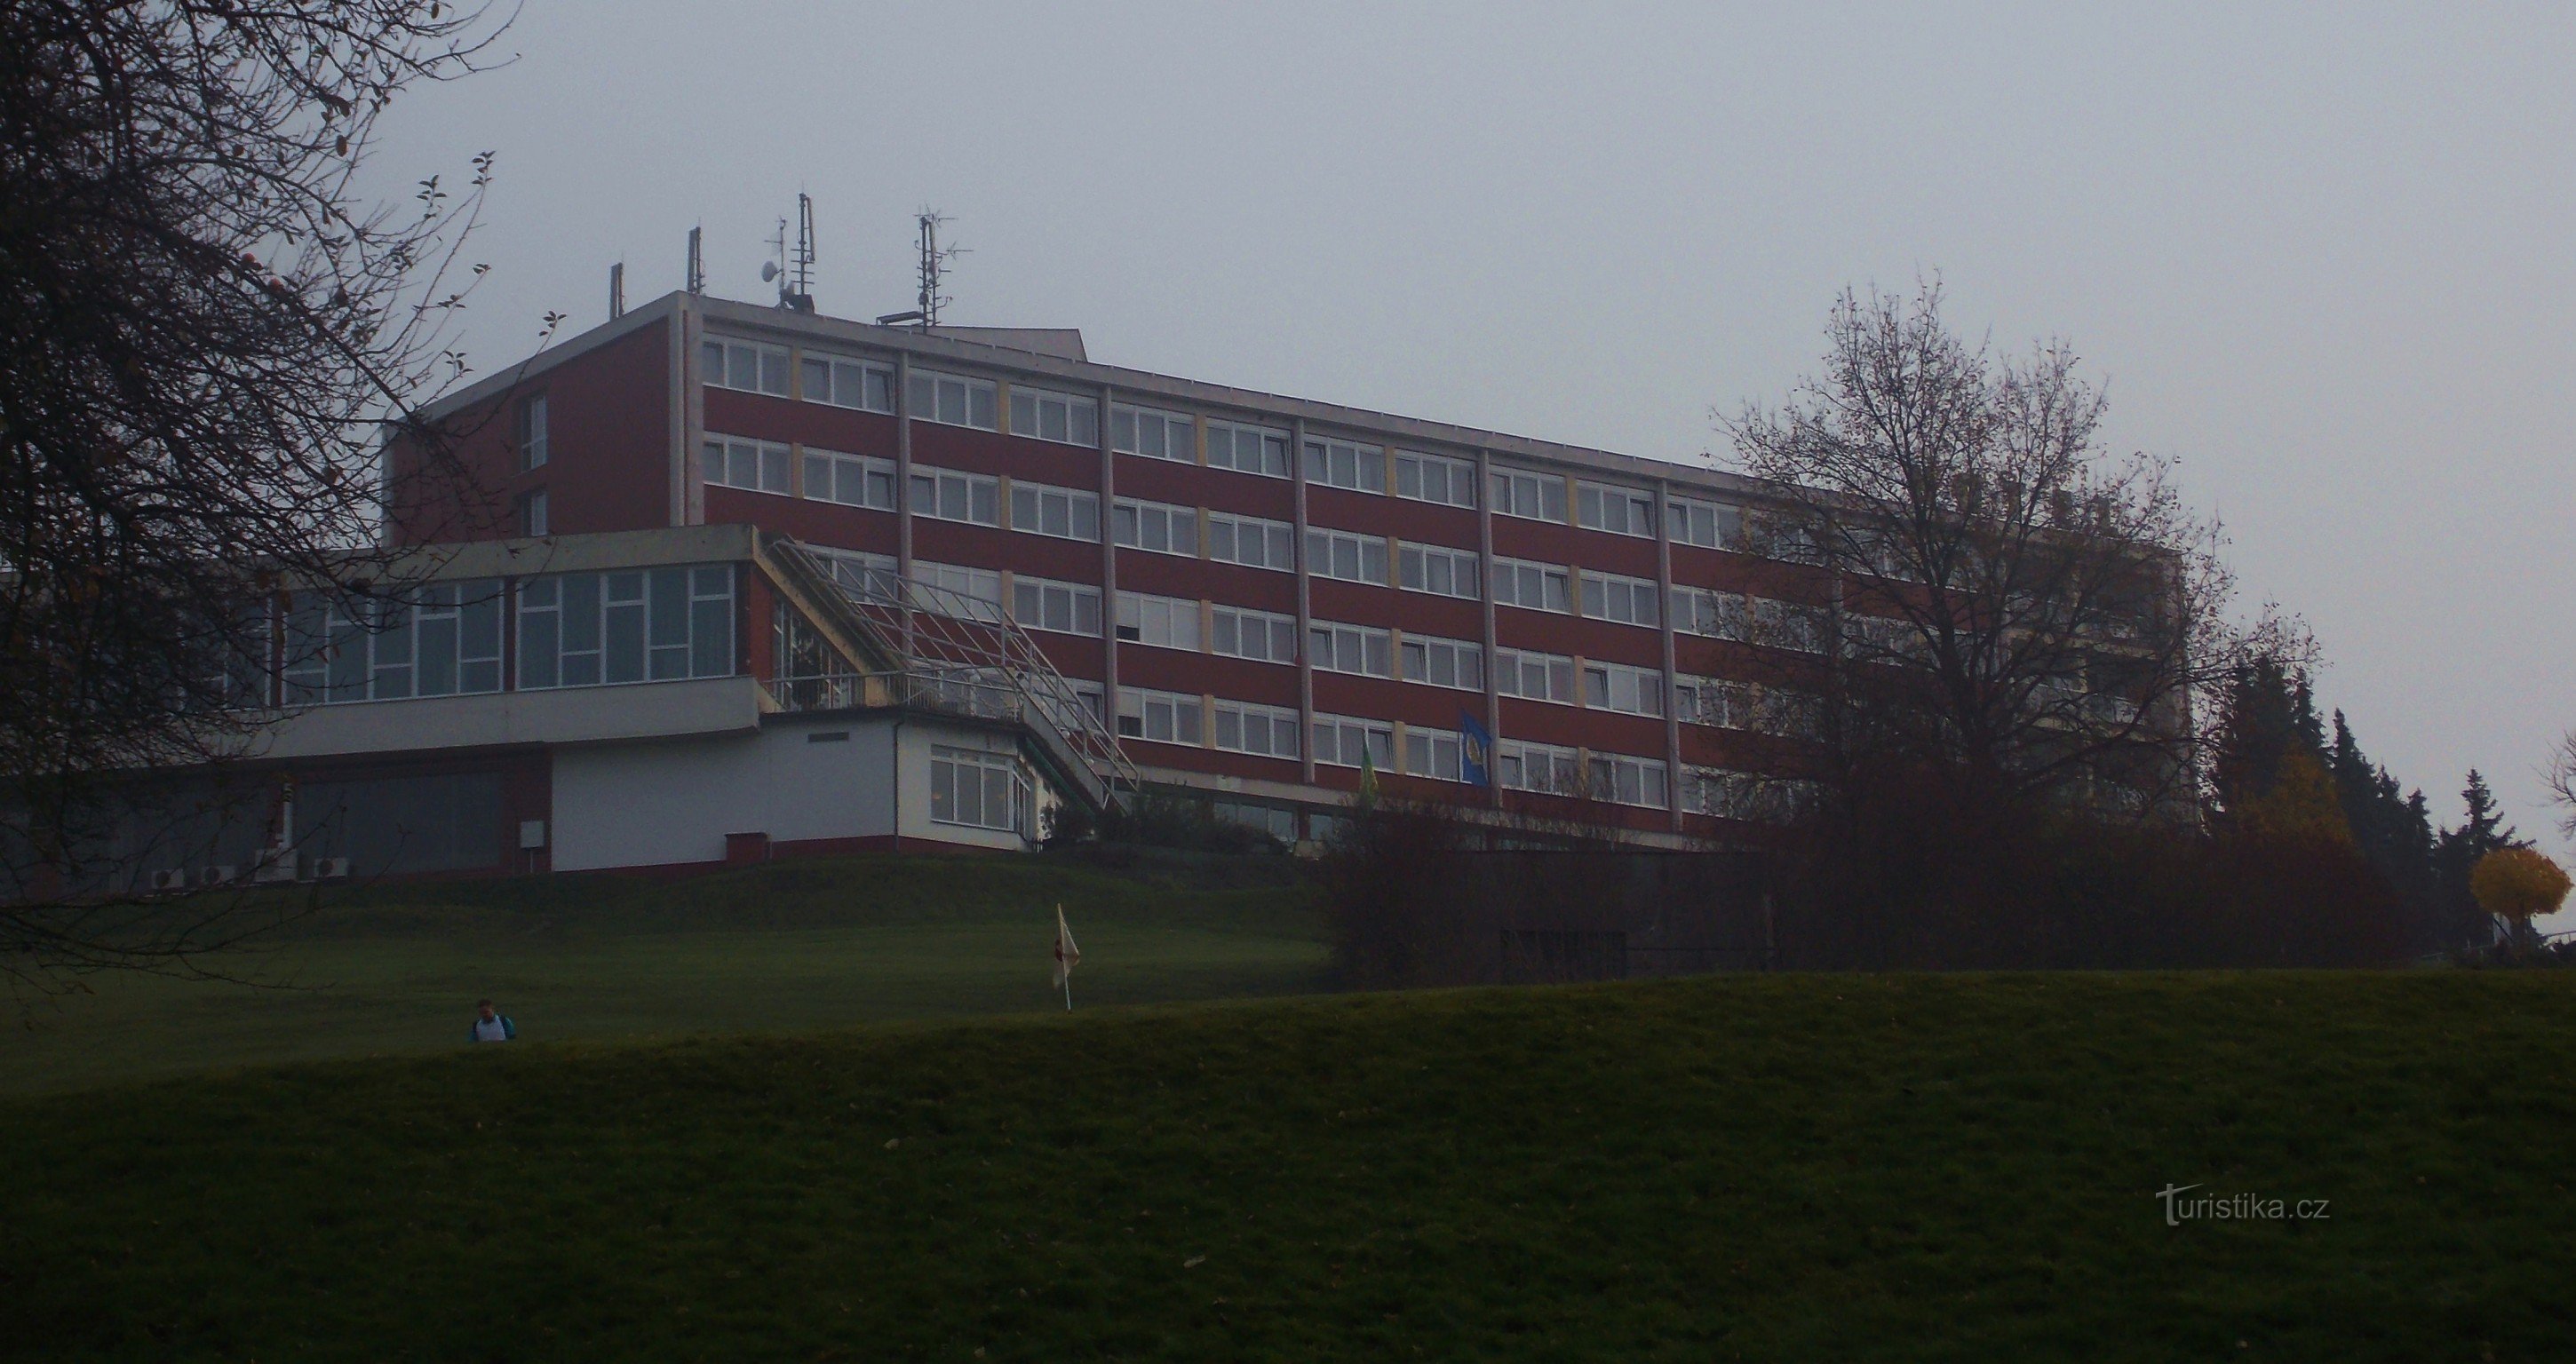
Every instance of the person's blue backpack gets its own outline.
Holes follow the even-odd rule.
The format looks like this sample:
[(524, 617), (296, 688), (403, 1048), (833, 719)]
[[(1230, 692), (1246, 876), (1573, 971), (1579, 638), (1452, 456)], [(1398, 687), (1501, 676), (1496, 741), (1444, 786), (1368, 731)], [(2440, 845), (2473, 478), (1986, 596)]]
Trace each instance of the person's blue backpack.
[[(503, 1040), (515, 1040), (515, 1023), (508, 1015), (496, 1013), (496, 1020), (502, 1024), (504, 1032)], [(480, 1023), (479, 1019), (469, 1023), (469, 1041), (479, 1041), (476, 1030)]]

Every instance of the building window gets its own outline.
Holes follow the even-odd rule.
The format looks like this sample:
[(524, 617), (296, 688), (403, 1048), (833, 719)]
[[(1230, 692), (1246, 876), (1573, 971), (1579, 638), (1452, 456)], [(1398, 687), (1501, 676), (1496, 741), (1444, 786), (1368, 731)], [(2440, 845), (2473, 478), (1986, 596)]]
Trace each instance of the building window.
[(1093, 542), (1099, 540), (1099, 499), (1095, 492), (1015, 481), (1011, 488), (1012, 530)]
[(790, 448), (782, 443), (710, 435), (704, 443), (702, 461), (706, 483), (751, 491), (786, 495), (790, 489)]
[(1312, 667), (1322, 670), (1385, 678), (1392, 675), (1391, 632), (1382, 629), (1317, 621), (1310, 623), (1308, 633), (1308, 656)]
[(1112, 449), (1117, 452), (1184, 463), (1197, 463), (1193, 419), (1181, 414), (1121, 405), (1112, 405)]
[(1496, 691), (1502, 695), (1570, 704), (1574, 701), (1575, 682), (1574, 661), (1568, 656), (1501, 648), (1494, 650)]
[(1652, 494), (1635, 489), (1584, 482), (1577, 487), (1577, 523), (1588, 528), (1618, 534), (1651, 538), (1655, 535)]
[(1233, 824), (1257, 830), (1284, 844), (1292, 844), (1297, 841), (1298, 814), (1294, 809), (1244, 802), (1218, 800), (1210, 803), (1210, 817), (1219, 822)]
[(913, 565), (914, 583), (965, 599), (963, 607), (966, 614), (978, 619), (1001, 620), (1003, 597), (999, 573), (993, 570), (918, 560)]
[(996, 387), (992, 381), (917, 369), (910, 372), (909, 415), (912, 419), (990, 431), (997, 430)]
[(550, 513), (548, 492), (544, 489), (535, 489), (520, 495), (517, 501), (519, 533), (523, 536), (540, 537), (550, 534)]
[(519, 595), (519, 687), (529, 689), (729, 676), (734, 672), (735, 630), (732, 569), (722, 564), (545, 576), (522, 582)]
[(1199, 602), (1125, 591), (1117, 594), (1117, 639), (1124, 642), (1193, 651), (1199, 650)]
[(893, 369), (882, 364), (808, 354), (802, 360), (802, 400), (877, 413), (892, 413)]
[(1572, 796), (1584, 794), (1584, 778), (1578, 750), (1506, 739), (1495, 744), (1496, 783), (1506, 789)]
[(1562, 523), (1566, 520), (1565, 481), (1562, 477), (1519, 470), (1497, 468), (1490, 473), (1491, 508), (1497, 514)]
[(1752, 686), (1748, 683), (1724, 679), (1682, 675), (1673, 680), (1674, 713), (1684, 722), (1720, 728), (1739, 729), (1750, 727)]
[(1384, 772), (1393, 772), (1393, 730), (1391, 725), (1376, 721), (1340, 716), (1317, 715), (1312, 726), (1315, 761), (1320, 765), (1358, 768), (1367, 763)]
[(1678, 631), (1712, 638), (1742, 640), (1747, 634), (1747, 600), (1743, 594), (1696, 587), (1675, 586), (1672, 591), (1672, 616), (1674, 628)]
[(1014, 386), (1012, 393), (1012, 435), (1091, 447), (1098, 446), (1098, 408), (1096, 399)]
[(1307, 441), (1304, 447), (1304, 471), (1307, 482), (1357, 491), (1380, 493), (1385, 491), (1384, 455), (1381, 447), (1329, 439)]
[(1313, 575), (1384, 586), (1388, 583), (1388, 543), (1383, 539), (1309, 527), (1307, 532), (1308, 572)]
[(1482, 646), (1474, 642), (1408, 634), (1401, 643), (1403, 678), (1408, 681), (1469, 690), (1481, 690), (1483, 686)]
[(1194, 557), (1199, 554), (1198, 508), (1120, 498), (1113, 506), (1112, 536), (1117, 545), (1149, 551)]
[(1293, 571), (1294, 527), (1288, 523), (1212, 511), (1207, 513), (1208, 556), (1213, 560), (1282, 571)]
[(1221, 421), (1209, 421), (1207, 425), (1207, 462), (1210, 466), (1269, 477), (1286, 478), (1290, 476), (1288, 457), (1289, 435), (1285, 431)]
[(1815, 807), (1822, 789), (1810, 781), (1769, 777), (1725, 769), (1693, 767), (1686, 769), (1681, 794), (1685, 811), (1728, 819), (1770, 823), (1786, 822)]
[(894, 510), (896, 466), (889, 460), (808, 448), (804, 455), (804, 497), (885, 511)]
[(1399, 583), (1404, 589), (1472, 600), (1478, 597), (1478, 556), (1475, 552), (1440, 546), (1401, 544), (1399, 550)]
[(1662, 695), (1662, 675), (1660, 671), (1613, 663), (1587, 662), (1584, 669), (1585, 706), (1630, 714), (1659, 717), (1663, 714)]
[(911, 511), (917, 516), (989, 526), (999, 525), (998, 480), (989, 476), (916, 466), (911, 475)]
[(1293, 616), (1219, 604), (1212, 608), (1210, 651), (1216, 654), (1272, 663), (1294, 663), (1296, 659), (1296, 623)]
[(808, 545), (806, 550), (821, 560), (837, 584), (869, 596), (887, 598), (895, 597), (898, 578), (896, 560), (891, 556)]
[(1569, 573), (1565, 567), (1497, 557), (1492, 563), (1491, 582), (1494, 602), (1499, 605), (1563, 613), (1570, 609), (1568, 593)]
[(1221, 699), (1214, 701), (1214, 746), (1220, 750), (1295, 760), (1300, 754), (1299, 738), (1300, 720), (1296, 710)]
[(1774, 599), (1750, 598), (1750, 630), (1748, 642), (1801, 652), (1820, 653), (1824, 651), (1827, 637), (1827, 613), (1823, 609)]
[(1665, 764), (1660, 760), (1613, 754), (1592, 754), (1589, 760), (1589, 784), (1587, 793), (1597, 799), (1619, 804), (1660, 809), (1667, 808)]
[(1673, 542), (1717, 549), (1739, 550), (1744, 545), (1744, 522), (1741, 510), (1732, 506), (1683, 498), (1668, 498), (1666, 512), (1668, 533)]
[(1453, 782), (1465, 781), (1462, 737), (1456, 732), (1408, 725), (1405, 737), (1403, 771), (1405, 775)]
[(1121, 737), (1199, 747), (1202, 741), (1202, 700), (1198, 696), (1147, 689), (1122, 687), (1119, 693), (1117, 731)]
[(399, 599), (334, 600), (322, 594), (298, 593), (291, 600), (286, 619), (283, 675), (285, 704), (296, 705), (487, 693), (501, 690), (501, 583), (495, 579), (427, 585), (407, 592)]
[(1030, 781), (1020, 763), (1011, 755), (933, 745), (931, 763), (930, 817), (933, 822), (1019, 833), (1026, 829), (1025, 815), (1032, 803)]
[(545, 465), (549, 460), (548, 439), (548, 397), (544, 393), (527, 397), (519, 406), (516, 435), (520, 472), (526, 472)]
[(1012, 586), (1014, 620), (1023, 628), (1098, 637), (1101, 627), (1101, 590), (1095, 586), (1017, 575)]
[(702, 380), (710, 386), (784, 397), (788, 392), (788, 353), (784, 348), (736, 340), (708, 338), (701, 343)]
[(1430, 502), (1472, 508), (1475, 504), (1475, 465), (1470, 461), (1423, 453), (1399, 451), (1395, 456), (1397, 496)]
[(1661, 591), (1654, 581), (1586, 571), (1582, 576), (1583, 614), (1591, 618), (1652, 628), (1660, 624), (1656, 601)]

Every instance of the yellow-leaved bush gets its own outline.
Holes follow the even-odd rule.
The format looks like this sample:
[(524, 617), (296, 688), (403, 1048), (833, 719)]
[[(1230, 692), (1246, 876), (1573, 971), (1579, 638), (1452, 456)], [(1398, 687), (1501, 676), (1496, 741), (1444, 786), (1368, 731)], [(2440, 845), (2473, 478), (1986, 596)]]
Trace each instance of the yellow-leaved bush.
[(2568, 895), (2571, 884), (2568, 874), (2548, 857), (2531, 848), (2511, 847), (2488, 852), (2472, 869), (2469, 888), (2480, 906), (2491, 914), (2521, 920), (2555, 911)]

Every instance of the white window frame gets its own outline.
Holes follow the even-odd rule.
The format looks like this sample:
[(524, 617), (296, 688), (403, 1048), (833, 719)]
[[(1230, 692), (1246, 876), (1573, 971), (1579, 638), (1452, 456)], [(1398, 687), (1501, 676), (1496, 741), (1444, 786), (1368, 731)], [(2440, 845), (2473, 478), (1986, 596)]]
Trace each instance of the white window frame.
[[(1223, 751), (1295, 761), (1301, 757), (1303, 740), (1301, 719), (1296, 709), (1214, 697), (1212, 705), (1212, 746)], [(1256, 733), (1262, 736), (1257, 742), (1253, 737)]]
[(1387, 629), (1319, 620), (1309, 622), (1307, 648), (1310, 666), (1315, 670), (1390, 679), (1393, 668), (1393, 636)]
[[(898, 467), (890, 460), (808, 446), (803, 451), (803, 494), (806, 499), (888, 512), (895, 510)], [(856, 499), (840, 496), (845, 482), (859, 494)]]
[[(1467, 600), (1479, 600), (1484, 590), (1484, 576), (1479, 553), (1442, 545), (1399, 542), (1399, 565), (1398, 586), (1404, 590)], [(1445, 582), (1446, 586), (1435, 585), (1435, 580)]]
[(1394, 455), (1395, 470), (1394, 489), (1396, 496), (1430, 503), (1473, 509), (1477, 504), (1475, 465), (1473, 461), (1429, 453), (1398, 450)]
[(1198, 695), (1122, 686), (1118, 694), (1118, 714), (1114, 726), (1120, 739), (1195, 747), (1203, 747), (1204, 699)]
[[(999, 528), (1001, 521), (1000, 481), (992, 476), (917, 464), (910, 471), (913, 483), (910, 511), (917, 517)], [(962, 514), (949, 514), (952, 492)]]
[(531, 472), (549, 462), (549, 395), (541, 392), (527, 397), (518, 405), (516, 441), (519, 473)]
[(1012, 436), (1097, 449), (1099, 441), (1098, 400), (1094, 397), (1014, 384), (1010, 396)]
[(1285, 479), (1291, 478), (1290, 431), (1247, 423), (1210, 419), (1205, 424), (1208, 467), (1224, 468), (1257, 476)]
[(1195, 558), (1200, 556), (1199, 508), (1130, 498), (1117, 498), (1112, 507), (1112, 543), (1141, 551)]
[[(705, 436), (701, 454), (701, 473), (707, 485), (784, 496), (789, 495), (793, 452), (787, 444), (710, 432)], [(750, 483), (734, 481), (736, 468), (748, 460)]]
[(917, 368), (910, 371), (909, 418), (918, 421), (989, 431), (998, 431), (998, 397), (995, 381), (941, 371)]
[(1583, 667), (1584, 705), (1588, 708), (1660, 718), (1663, 714), (1663, 677), (1661, 670), (1605, 661), (1586, 660)]
[(1744, 547), (1744, 516), (1741, 508), (1728, 504), (1677, 496), (1668, 496), (1666, 501), (1668, 534), (1673, 543), (1740, 552)]
[[(1293, 665), (1297, 659), (1297, 629), (1295, 616), (1220, 603), (1212, 603), (1209, 653), (1255, 661)], [(1257, 649), (1248, 643), (1257, 637), (1260, 642)]]
[(1200, 602), (1195, 599), (1183, 599), (1121, 590), (1116, 597), (1115, 637), (1119, 642), (1194, 652), (1200, 651)]
[(1747, 597), (1743, 593), (1701, 587), (1677, 585), (1672, 589), (1671, 618), (1676, 632), (1709, 638), (1742, 641), (1747, 637), (1750, 617)]
[(1480, 692), (1484, 685), (1484, 650), (1479, 642), (1408, 633), (1401, 639), (1398, 651), (1402, 678), (1408, 682)]
[(1304, 447), (1304, 471), (1307, 484), (1382, 495), (1387, 490), (1384, 447), (1340, 438), (1319, 436), (1307, 438)]
[(1570, 796), (1585, 795), (1586, 772), (1578, 749), (1518, 740), (1498, 740), (1494, 746), (1495, 783), (1504, 789)]
[[(1487, 576), (1494, 604), (1567, 615), (1572, 609), (1570, 572), (1567, 566), (1494, 556)], [(1536, 584), (1538, 601), (1523, 601), (1522, 594)]]
[(894, 411), (895, 369), (883, 363), (808, 351), (801, 355), (799, 397), (803, 401), (853, 410), (890, 414)]
[(1661, 624), (1658, 609), (1662, 591), (1653, 580), (1587, 570), (1582, 573), (1583, 614), (1586, 618), (1656, 629)]
[(1747, 822), (1780, 823), (1813, 805), (1821, 796), (1821, 787), (1809, 780), (1770, 777), (1731, 769), (1692, 766), (1685, 769), (1682, 794), (1685, 812)]
[[(789, 396), (789, 353), (786, 347), (709, 334), (701, 338), (701, 382), (712, 387), (784, 397)], [(742, 372), (747, 363), (750, 372)]]
[(522, 493), (517, 500), (519, 532), (522, 536), (534, 538), (547, 536), (551, 533), (550, 520), (550, 501), (548, 489), (541, 487)]
[[(1295, 537), (1293, 524), (1254, 516), (1210, 510), (1203, 517), (1207, 528), (1208, 559), (1283, 572), (1295, 572)], [(1262, 555), (1257, 558), (1244, 558), (1242, 548), (1246, 533), (1257, 535)]]
[(1402, 774), (1407, 776), (1453, 782), (1464, 782), (1464, 738), (1460, 732), (1408, 725), (1404, 736)]
[(1493, 652), (1493, 672), (1495, 691), (1500, 695), (1567, 705), (1574, 704), (1578, 683), (1574, 659), (1570, 656), (1498, 646)]
[(918, 583), (952, 592), (969, 600), (978, 616), (993, 620), (1002, 619), (1005, 612), (1000, 573), (995, 570), (916, 559), (913, 565), (913, 580)]
[(1101, 634), (1101, 589), (1094, 585), (1016, 574), (1011, 584), (1012, 618), (1022, 629), (1096, 637)]
[(1587, 795), (1608, 803), (1644, 808), (1669, 809), (1666, 766), (1663, 760), (1608, 752), (1595, 752), (1587, 755)]
[[(931, 746), (931, 788), (929, 798), (929, 819), (933, 823), (1026, 835), (1034, 790), (1026, 768), (1014, 755), (940, 745)], [(967, 780), (973, 781), (973, 800), (967, 800)], [(997, 811), (993, 808), (998, 793), (1005, 808)]]
[(1389, 584), (1388, 542), (1384, 538), (1311, 526), (1307, 530), (1308, 574), (1312, 576), (1384, 586)]
[(1654, 538), (1655, 532), (1652, 492), (1631, 487), (1579, 480), (1577, 487), (1577, 524), (1589, 529), (1639, 538)]
[(1750, 597), (1749, 602), (1749, 629), (1748, 642), (1796, 652), (1824, 654), (1831, 634), (1829, 612), (1824, 608), (1765, 597)]
[(1098, 493), (1089, 490), (1014, 480), (1010, 489), (1010, 529), (1017, 532), (1096, 543), (1100, 534)]
[(1563, 524), (1567, 522), (1565, 478), (1560, 475), (1493, 465), (1489, 476), (1490, 506), (1494, 514)]
[(1316, 714), (1312, 723), (1314, 759), (1318, 766), (1361, 768), (1363, 754), (1372, 759), (1377, 771), (1394, 774), (1394, 730), (1390, 723), (1356, 717)]
[(808, 544), (805, 549), (824, 561), (835, 581), (873, 596), (893, 598), (898, 581), (897, 562), (894, 556)]
[(1187, 464), (1197, 464), (1196, 420), (1187, 414), (1124, 404), (1111, 405), (1112, 452)]

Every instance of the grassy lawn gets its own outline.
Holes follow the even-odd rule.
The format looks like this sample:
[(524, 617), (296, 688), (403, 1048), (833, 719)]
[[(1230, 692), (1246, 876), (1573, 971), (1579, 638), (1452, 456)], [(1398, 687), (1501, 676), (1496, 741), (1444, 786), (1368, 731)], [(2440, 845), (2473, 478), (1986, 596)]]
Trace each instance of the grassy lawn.
[(1086, 956), (1075, 987), (1077, 1007), (1313, 991), (1323, 987), (1325, 950), (1308, 892), (1255, 862), (1222, 862), (1145, 877), (1025, 859), (881, 856), (794, 862), (676, 881), (594, 877), (377, 887), (346, 892), (229, 966), (278, 988), (113, 975), (90, 978), (91, 989), (28, 1010), (24, 1027), (0, 1029), (0, 1095), (49, 1091), (236, 1066), (350, 1056), (443, 1053), (461, 1044), (477, 998), (494, 997), (530, 1041), (626, 1039), (1063, 1009), (1051, 982), (1055, 903), (1062, 901)]
[[(789, 1036), (700, 1037), (672, 1044), (548, 1043), (324, 1064), (0, 1102), (0, 1340), (27, 1357), (490, 1360), (1705, 1359), (2565, 1359), (2576, 1330), (2565, 1273), (2576, 1257), (2568, 1155), (2576, 1111), (2576, 979), (2555, 972), (1734, 978), (1652, 984), (1172, 1006)], [(2158, 1189), (2197, 1182), (2205, 1192), (2327, 1202), (2325, 1219), (2164, 1222)]]

